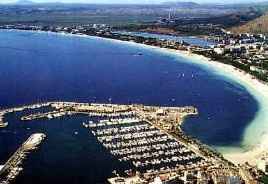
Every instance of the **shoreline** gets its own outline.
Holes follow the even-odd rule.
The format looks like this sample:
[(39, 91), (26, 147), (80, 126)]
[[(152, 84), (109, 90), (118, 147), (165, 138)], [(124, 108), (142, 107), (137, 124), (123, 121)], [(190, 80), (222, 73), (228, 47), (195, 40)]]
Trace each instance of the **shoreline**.
[[(121, 43), (126, 44), (133, 46), (138, 46), (147, 49), (153, 49), (159, 52), (175, 55), (173, 56), (178, 57), (182, 57), (186, 59), (186, 63), (196, 64), (202, 67), (206, 67), (206, 69), (212, 72), (216, 75), (219, 75), (225, 78), (237, 83), (246, 88), (246, 89), (256, 100), (259, 104), (260, 108), (253, 120), (253, 121), (248, 124), (245, 130), (240, 147), (230, 147), (232, 146), (216, 147), (216, 148), (225, 158), (236, 164), (242, 164), (248, 162), (253, 165), (257, 165), (257, 160), (268, 149), (268, 142), (264, 141), (268, 139), (268, 131), (265, 133), (260, 132), (265, 128), (268, 129), (268, 114), (266, 117), (264, 112), (268, 112), (268, 85), (255, 78), (255, 77), (233, 66), (229, 65), (216, 61), (211, 60), (211, 59), (201, 55), (191, 53), (187, 51), (177, 50), (142, 44), (133, 42), (117, 40), (113, 39), (97, 37), (92, 37), (102, 39), (109, 41)], [(91, 36), (83, 35), (77, 35), (85, 38)], [(260, 136), (256, 140), (256, 136)], [(264, 124), (267, 122), (267, 125)]]
[(268, 142), (266, 141), (268, 138), (268, 130), (266, 133), (265, 129), (268, 129), (268, 115), (264, 115), (268, 113), (268, 85), (262, 82), (255, 78), (251, 75), (233, 66), (214, 61), (204, 56), (190, 53), (188, 51), (184, 51), (168, 49), (164, 49), (181, 57), (185, 58), (190, 62), (197, 65), (204, 66), (209, 70), (218, 75), (225, 77), (226, 79), (230, 79), (246, 88), (247, 91), (255, 98), (259, 105), (259, 109), (254, 118), (247, 126), (244, 132), (242, 140), (239, 147), (223, 146), (225, 147), (216, 147), (217, 150), (227, 159), (231, 161), (236, 164), (242, 164), (248, 162), (253, 165), (257, 165), (257, 160), (267, 151), (268, 147)]
[[(233, 66), (214, 61), (209, 58), (199, 55), (190, 53), (187, 51), (179, 51), (177, 50), (165, 49), (179, 56), (186, 58), (189, 62), (207, 67), (207, 69), (211, 71), (217, 75), (221, 75), (227, 79), (230, 79), (246, 88), (246, 89), (257, 101), (259, 105), (259, 110), (256, 114), (253, 120), (247, 126), (244, 133), (240, 147), (234, 147), (228, 146), (220, 147), (216, 147), (217, 150), (222, 153), (224, 157), (237, 164), (241, 164), (247, 162), (251, 164), (256, 165), (258, 159), (267, 151), (268, 147), (268, 142), (265, 141), (268, 139), (268, 130), (266, 133), (265, 129), (268, 129), (268, 115), (264, 116), (268, 111), (268, 85), (262, 82), (255, 78), (251, 75)], [(264, 124), (267, 123), (267, 125)]]
[[(216, 147), (219, 152), (223, 154), (224, 157), (235, 163), (243, 163), (247, 161), (252, 164), (256, 165), (256, 158), (260, 157), (263, 152), (268, 149), (268, 144), (264, 141), (268, 139), (268, 132), (262, 131), (268, 128), (268, 115), (266, 118), (265, 113), (268, 109), (268, 85), (264, 83), (253, 77), (253, 76), (230, 65), (224, 64), (216, 61), (212, 61), (211, 59), (201, 55), (193, 54), (187, 51), (169, 49), (127, 41), (123, 41), (114, 39), (100, 37), (96, 36), (82, 35), (63, 33), (58, 33), (42, 31), (33, 31), (17, 30), (15, 29), (10, 31), (16, 31), (51, 34), (64, 36), (100, 39), (108, 41), (116, 42), (126, 44), (128, 45), (141, 47), (147, 49), (153, 49), (159, 52), (173, 55), (176, 57), (182, 57), (186, 59), (184, 62), (186, 63), (190, 63), (205, 67), (208, 70), (216, 74), (224, 77), (238, 83), (247, 89), (252, 96), (256, 99), (259, 104), (260, 108), (252, 122), (249, 123), (244, 131), (243, 140), (241, 143), (241, 147)], [(267, 122), (267, 125), (264, 124)]]

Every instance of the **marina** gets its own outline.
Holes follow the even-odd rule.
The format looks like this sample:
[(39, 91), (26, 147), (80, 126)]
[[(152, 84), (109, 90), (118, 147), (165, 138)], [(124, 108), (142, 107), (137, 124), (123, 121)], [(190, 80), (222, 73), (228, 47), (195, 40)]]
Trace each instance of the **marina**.
[[(133, 163), (134, 157), (142, 163), (151, 160), (148, 155), (138, 152), (126, 161), (118, 159), (129, 156), (121, 155), (121, 151), (133, 153), (134, 149), (126, 149), (128, 144), (134, 147), (142, 147), (142, 152), (149, 152), (141, 146), (148, 146), (147, 141), (160, 147), (164, 145), (157, 139), (169, 140), (164, 134), (171, 136), (181, 145), (185, 145), (190, 152), (199, 157), (213, 162), (213, 166), (209, 167), (203, 172), (190, 167), (187, 172), (175, 171), (171, 174), (167, 173), (159, 174), (160, 179), (164, 181), (177, 177), (183, 181), (200, 178), (218, 178), (234, 177), (240, 179), (237, 167), (224, 160), (221, 154), (213, 149), (217, 146), (240, 145), (244, 131), (259, 111), (258, 104), (251, 93), (231, 79), (212, 72), (208, 69), (192, 64), (182, 57), (176, 56), (157, 48), (148, 48), (136, 44), (124, 43), (92, 37), (79, 37), (56, 34), (18, 31), (2, 31), (1, 51), (3, 51), (3, 60), (0, 75), (2, 89), (8, 89), (8, 93), (1, 92), (1, 111), (6, 111), (2, 122), (8, 122), (8, 126), (0, 129), (0, 142), (2, 146), (0, 150), (1, 163), (5, 162), (8, 158), (19, 146), (21, 139), (25, 140), (31, 134), (37, 132), (44, 132), (49, 138), (35, 156), (25, 162), (22, 173), (16, 179), (17, 184), (27, 184), (31, 182), (42, 184), (53, 183), (104, 183), (109, 178), (116, 177), (111, 171), (115, 170), (121, 175), (121, 171), (138, 170)], [(150, 124), (157, 129), (145, 129), (145, 125), (135, 128), (143, 131), (143, 136), (134, 132), (136, 139), (142, 139), (138, 142), (129, 141), (127, 137), (119, 137), (124, 142), (115, 148), (111, 146), (106, 148), (97, 138), (97, 132), (93, 129), (111, 128), (106, 124), (116, 124), (118, 120), (123, 123), (126, 118), (137, 119), (138, 122), (126, 123), (115, 125), (118, 129), (125, 126), (138, 125), (143, 123)], [(172, 151), (168, 151), (166, 155), (159, 153), (160, 168), (156, 168), (152, 165), (147, 165), (139, 169), (143, 175), (152, 168), (157, 171), (166, 166), (173, 167), (168, 161), (172, 155)], [(52, 102), (47, 106), (34, 109), (20, 107), (37, 102)], [(177, 107), (177, 110), (168, 111), (163, 107)], [(154, 139), (148, 135), (147, 130), (159, 138)], [(160, 181), (152, 176), (147, 181)], [(192, 105), (188, 114), (184, 107)], [(9, 113), (4, 108), (10, 109), (14, 112)], [(109, 151), (115, 149), (115, 156)], [(9, 58), (10, 62), (5, 62), (5, 58)], [(127, 130), (119, 134), (128, 134)], [(89, 127), (83, 128), (83, 123)], [(94, 59), (90, 56), (99, 56)], [(174, 148), (162, 147), (171, 150)], [(185, 110), (183, 114), (179, 109)], [(94, 127), (88, 126), (95, 123)], [(159, 130), (162, 134), (158, 135)]]
[(161, 172), (166, 172), (178, 170), (183, 170), (193, 168), (198, 168), (207, 167), (211, 164), (205, 159), (196, 154), (180, 143), (174, 138), (145, 121), (140, 121), (136, 119), (123, 119), (115, 121), (109, 122), (98, 125), (90, 122), (88, 125), (90, 132), (97, 137), (98, 141), (102, 143), (104, 147), (108, 149), (112, 155), (116, 156), (121, 161), (129, 161), (135, 166), (135, 170), (141, 173), (154, 174), (158, 174)]
[[(26, 109), (37, 109), (45, 106), (49, 108), (50, 112), (27, 113), (20, 117), (20, 121), (25, 122), (35, 120), (50, 120), (81, 115), (90, 119), (85, 122), (81, 122), (81, 126), (84, 126), (110, 154), (120, 162), (131, 166), (119, 174), (123, 176), (127, 176), (127, 180), (133, 177), (141, 181), (149, 182), (160, 176), (166, 178), (161, 181), (170, 181), (175, 178), (187, 182), (189, 173), (195, 178), (194, 180), (206, 181), (212, 177), (224, 177), (226, 181), (231, 177), (235, 177), (239, 181), (243, 180), (239, 173), (239, 168), (223, 158), (223, 157), (206, 146), (183, 134), (180, 128), (186, 116), (198, 116), (198, 109), (192, 106), (176, 107), (147, 106), (136, 104), (123, 105), (115, 104), (81, 103), (70, 102), (51, 102), (43, 104), (37, 104), (14, 109), (22, 111)], [(38, 142), (40, 139), (32, 137), (26, 142)], [(199, 176), (208, 171), (211, 175)], [(13, 108), (4, 113), (15, 112)], [(79, 135), (78, 131), (74, 131), (74, 135)], [(112, 184), (115, 180), (110, 178)]]

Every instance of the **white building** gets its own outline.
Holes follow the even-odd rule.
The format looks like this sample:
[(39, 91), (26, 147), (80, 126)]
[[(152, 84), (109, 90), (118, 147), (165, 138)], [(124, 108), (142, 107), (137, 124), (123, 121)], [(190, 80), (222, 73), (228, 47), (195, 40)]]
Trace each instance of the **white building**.
[(262, 159), (258, 161), (257, 165), (258, 169), (259, 169), (267, 174), (268, 172), (268, 159), (266, 158), (267, 159), (263, 158)]
[(225, 50), (223, 49), (225, 48), (214, 48), (214, 52), (219, 55), (223, 55)]

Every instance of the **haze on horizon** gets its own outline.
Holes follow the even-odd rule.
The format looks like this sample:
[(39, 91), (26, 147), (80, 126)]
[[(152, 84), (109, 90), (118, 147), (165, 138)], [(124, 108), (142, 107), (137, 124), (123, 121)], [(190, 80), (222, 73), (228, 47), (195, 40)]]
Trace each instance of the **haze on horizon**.
[(19, 1), (28, 1), (36, 3), (81, 3), (96, 4), (100, 3), (101, 4), (157, 4), (165, 2), (187, 2), (206, 3), (212, 3), (227, 4), (246, 3), (251, 3), (264, 2), (267, 0), (223, 0), (225, 1), (219, 0), (1, 0), (0, 3), (1, 4), (15, 3)]

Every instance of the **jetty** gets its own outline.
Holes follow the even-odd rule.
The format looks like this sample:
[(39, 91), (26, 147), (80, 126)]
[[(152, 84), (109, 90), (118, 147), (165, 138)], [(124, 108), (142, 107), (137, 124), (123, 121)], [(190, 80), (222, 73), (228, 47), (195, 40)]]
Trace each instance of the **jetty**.
[(30, 152), (38, 148), (38, 147), (47, 135), (40, 133), (35, 133), (30, 136), (16, 151), (6, 162), (4, 165), (0, 166), (0, 184), (8, 184), (15, 180), (16, 178), (23, 169), (22, 164), (23, 161)]
[[(195, 107), (191, 106), (179, 107), (166, 107), (150, 106), (146, 106), (138, 104), (123, 105), (115, 104), (109, 104), (87, 103), (63, 102), (51, 102), (46, 104), (46, 105), (50, 106), (53, 110), (49, 112), (43, 113), (39, 113), (26, 115), (21, 118), (22, 121), (29, 121), (39, 119), (51, 119), (61, 117), (67, 115), (83, 114), (85, 115), (106, 118), (110, 119), (115, 118), (122, 116), (122, 117), (135, 116), (141, 119), (155, 119), (157, 116), (157, 123), (164, 128), (172, 128), (172, 126), (182, 122), (185, 117), (191, 115), (197, 115), (198, 111)], [(169, 126), (164, 126), (163, 122), (168, 120), (176, 124), (169, 124)]]
[(46, 102), (48, 103), (40, 103), (31, 105), (27, 105), (19, 107), (10, 108), (6, 109), (2, 109), (2, 111), (0, 108), (0, 128), (6, 128), (4, 127), (8, 126), (8, 122), (5, 122), (4, 119), (7, 114), (12, 113), (20, 112), (25, 110), (29, 110), (38, 109), (44, 107), (49, 107), (51, 104), (51, 102)]
[[(208, 183), (212, 178), (216, 183), (223, 180), (226, 184), (229, 181), (235, 181), (239, 183), (246, 180), (239, 167), (225, 159), (221, 154), (195, 139), (184, 134), (180, 127), (187, 116), (198, 116), (198, 109), (193, 106), (175, 107), (148, 106), (140, 104), (112, 104), (90, 103), (64, 102), (49, 102), (45, 103), (23, 106), (0, 111), (0, 117), (4, 120), (6, 114), (20, 111), (24, 111), (24, 115), (20, 118), (22, 122), (37, 120), (49, 120), (69, 116), (74, 116), (81, 115), (89, 119), (81, 123), (97, 140), (110, 154), (117, 158), (118, 162), (128, 163), (130, 168), (120, 172), (126, 177), (117, 176), (109, 179), (109, 183), (116, 183), (122, 181), (133, 182), (131, 181), (151, 182), (159, 177), (162, 178), (161, 181), (172, 181), (190, 183)], [(16, 177), (21, 170), (20, 163), (24, 159), (27, 152), (38, 145), (41, 141), (29, 141), (32, 140), (41, 140), (45, 137), (40, 135), (25, 142), (38, 142), (38, 144), (23, 144), (12, 157), (8, 160), (6, 164), (0, 167), (0, 184), (7, 184)], [(48, 107), (45, 112), (38, 108)], [(253, 178), (255, 182), (261, 174)], [(33, 111), (30, 109), (37, 109)]]

